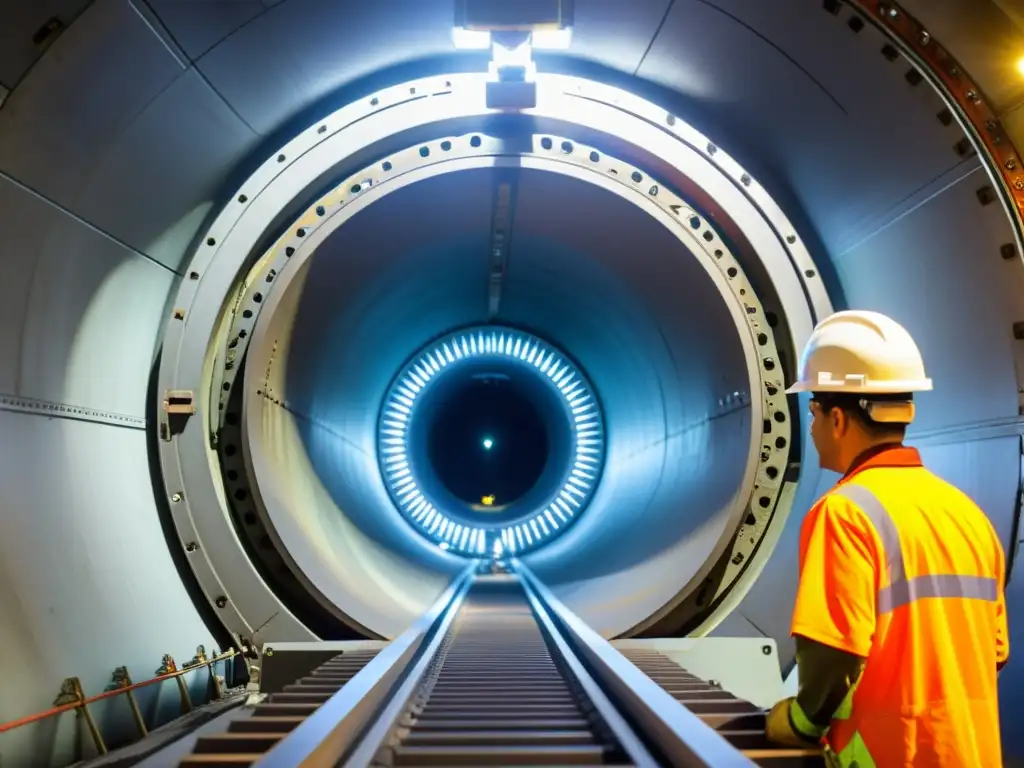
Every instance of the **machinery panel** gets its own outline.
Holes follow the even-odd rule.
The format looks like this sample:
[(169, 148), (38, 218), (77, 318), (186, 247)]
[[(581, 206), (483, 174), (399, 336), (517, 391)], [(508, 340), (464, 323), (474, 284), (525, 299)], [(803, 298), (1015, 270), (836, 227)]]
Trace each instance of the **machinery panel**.
[(137, 417), (145, 416), (145, 396), (157, 331), (173, 276), (168, 270), (140, 256), (20, 186), (0, 176), (0, 209), (18, 225), (10, 228), (0, 247), (5, 266), (3, 323), (0, 327), (0, 392)]
[(256, 0), (192, 0), (185, 2), (181, 0), (146, 0), (190, 59), (195, 60), (258, 16), (266, 11), (270, 4)]
[[(930, 88), (911, 86), (904, 77), (911, 64), (900, 58), (888, 62), (894, 48), (882, 52), (887, 39), (867, 23), (856, 33), (848, 26), (853, 13), (845, 8), (838, 17), (825, 12), (819, 3), (784, 0), (782, 9), (775, 3), (745, 3), (738, 0), (718, 0), (714, 4), (692, 0), (677, 1), (639, 74), (709, 103), (704, 108), (712, 119), (721, 118), (723, 128), (742, 132), (747, 151), (790, 183), (829, 249), (839, 253), (863, 237), (863, 222), (889, 209), (961, 160), (953, 147), (964, 135), (955, 125), (944, 126), (935, 116), (943, 108), (940, 98)], [(839, 55), (845, 66), (834, 66)]]
[(8, 2), (3, 7), (3, 22), (0, 26), (0, 82), (12, 89), (57, 38), (89, 4), (91, 0), (34, 0), (30, 2)]
[[(34, 67), (29, 77), (13, 92), (0, 116), (0, 168), (45, 196), (72, 210), (78, 208), (95, 168), (133, 119), (183, 72), (184, 67), (127, 0), (101, 0), (93, 4), (54, 44), (51, 52)], [(95, 87), (95, 83), (106, 83), (106, 87)]]
[[(150, 679), (167, 653), (183, 664), (193, 657), (198, 644), (212, 650), (217, 644), (198, 616), (171, 559), (154, 504), (144, 431), (0, 411), (0, 487), (5, 491), (0, 510), (0, 652), (0, 723), (50, 708), (64, 678), (77, 675), (87, 693), (103, 691), (116, 667), (127, 666), (134, 680)], [(14, 765), (47, 765), (52, 755), (60, 765), (70, 761), (75, 717), (64, 717), (2, 735), (0, 754)], [(140, 705), (152, 719), (159, 705), (149, 691), (139, 691)], [(172, 685), (161, 688), (159, 694), (172, 710), (177, 708), (178, 690)], [(128, 713), (123, 699), (109, 703), (111, 718)], [(105, 722), (107, 706), (92, 709), (98, 722)], [(129, 732), (134, 729), (130, 719), (121, 726)]]
[(658, 651), (698, 677), (716, 681), (725, 690), (762, 708), (770, 708), (781, 698), (783, 684), (774, 640), (754, 637), (707, 637), (703, 638), (676, 638), (641, 640), (617, 640), (613, 644), (619, 651), (640, 650)]
[[(843, 281), (850, 306), (887, 312), (906, 327), (917, 341), (930, 375), (936, 383), (935, 391), (921, 394), (912, 437), (925, 437), (931, 432), (1001, 420), (1018, 413), (1018, 383), (1014, 367), (1013, 326), (1018, 320), (1014, 280), (1010, 279), (1000, 248), (1015, 238), (1002, 206), (993, 201), (983, 204), (981, 194), (990, 185), (987, 175), (979, 170), (938, 194), (837, 260), (837, 269)], [(964, 220), (972, 222), (965, 232)]]
[[(104, 0), (93, 5), (54, 45), (54, 56), (40, 61), (21, 88), (14, 90), (0, 116), (0, 170), (134, 248), (174, 268), (212, 204), (211, 199), (225, 173), (251, 145), (254, 135), (195, 71), (184, 71), (182, 63), (130, 4), (121, 0)], [(60, 110), (85, 98), (90, 99), (70, 123)], [(109, 84), (104, 89), (92, 86), (95, 81)], [(76, 67), (62, 66), (66, 60), (76, 61)]]
[(198, 65), (213, 86), (249, 125), (262, 134), (270, 133), (289, 116), (345, 84), (382, 68), (424, 57), (454, 53), (451, 37), (453, 5), (445, 0), (396, 0), (386, 3), (339, 3), (334, 0), (309, 0), (303, 3), (283, 3), (275, 6), (222, 42), (202, 58)]

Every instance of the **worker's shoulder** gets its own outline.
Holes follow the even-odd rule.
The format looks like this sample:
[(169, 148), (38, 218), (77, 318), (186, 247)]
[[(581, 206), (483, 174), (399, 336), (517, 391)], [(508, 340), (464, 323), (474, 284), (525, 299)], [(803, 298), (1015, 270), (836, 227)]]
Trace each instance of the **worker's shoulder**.
[[(922, 510), (933, 513), (941, 510), (962, 523), (970, 521), (977, 532), (986, 531), (993, 537), (998, 538), (990, 519), (975, 501), (963, 490), (922, 466), (907, 468), (874, 468), (860, 473), (850, 481), (836, 486), (826, 496), (828, 509), (834, 514), (854, 514), (855, 509), (871, 517), (881, 512), (898, 521), (906, 510)], [(866, 505), (877, 506), (881, 509), (864, 509)]]

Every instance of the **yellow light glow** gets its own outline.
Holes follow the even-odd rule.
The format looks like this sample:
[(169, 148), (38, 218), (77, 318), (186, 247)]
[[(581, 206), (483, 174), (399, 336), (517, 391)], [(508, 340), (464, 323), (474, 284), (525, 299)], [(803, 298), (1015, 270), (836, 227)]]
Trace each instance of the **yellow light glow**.
[(1024, 56), (1023, 56), (1017, 60), (1016, 64), (1016, 68), (1019, 74), (1024, 76)]
[(495, 495), (490, 495), (482, 497), (481, 501), (484, 506), (492, 506), (495, 501)]

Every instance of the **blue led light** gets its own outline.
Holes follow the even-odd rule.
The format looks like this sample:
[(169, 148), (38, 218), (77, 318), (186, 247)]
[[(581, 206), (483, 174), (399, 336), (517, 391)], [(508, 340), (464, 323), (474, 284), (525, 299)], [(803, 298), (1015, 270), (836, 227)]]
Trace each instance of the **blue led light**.
[[(378, 429), (378, 457), (385, 482), (396, 506), (420, 533), (446, 551), (473, 557), (501, 557), (525, 554), (563, 532), (586, 507), (596, 488), (604, 460), (604, 424), (597, 399), (582, 373), (556, 349), (529, 333), (490, 326), (484, 329), (462, 330), (437, 341), (421, 352), (398, 376), (385, 400)], [(564, 478), (552, 495), (534, 510), (528, 510), (518, 520), (491, 525), (461, 523), (421, 489), (408, 456), (407, 429), (422, 394), (441, 373), (468, 360), (509, 358), (528, 367), (559, 394), (571, 429), (573, 454)], [(493, 438), (485, 436), (481, 442), (485, 450), (493, 448)]]

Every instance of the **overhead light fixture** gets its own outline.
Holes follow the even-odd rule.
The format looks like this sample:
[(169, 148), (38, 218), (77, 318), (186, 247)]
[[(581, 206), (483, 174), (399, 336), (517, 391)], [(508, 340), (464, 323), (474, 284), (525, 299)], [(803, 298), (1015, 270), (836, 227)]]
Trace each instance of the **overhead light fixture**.
[[(572, 37), (572, 28), (542, 28), (531, 31), (528, 43), (536, 50), (566, 50), (571, 47)], [(488, 30), (471, 29), (462, 27), (452, 27), (452, 39), (454, 47), (458, 50), (488, 50), (492, 43), (492, 33)]]
[(1024, 76), (1024, 57), (1022, 57), (1017, 60), (1016, 67), (1017, 70), (1020, 75)]
[(491, 33), (487, 30), (468, 29), (463, 27), (453, 27), (452, 32), (452, 39), (454, 47), (459, 50), (487, 50), (491, 48)]

